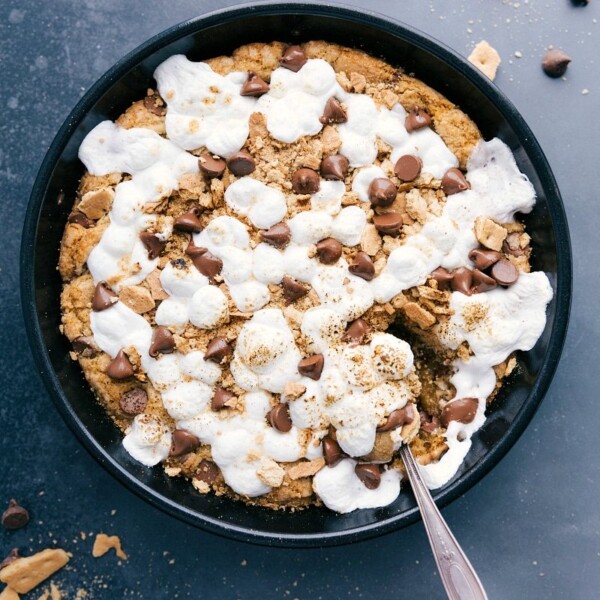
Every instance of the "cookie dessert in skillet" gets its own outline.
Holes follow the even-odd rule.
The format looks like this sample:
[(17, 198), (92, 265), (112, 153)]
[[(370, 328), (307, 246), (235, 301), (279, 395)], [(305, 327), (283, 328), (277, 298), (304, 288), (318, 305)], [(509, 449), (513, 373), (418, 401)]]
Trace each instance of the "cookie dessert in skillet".
[(162, 463), (168, 475), (186, 477), (199, 493), (215, 492), (273, 508), (298, 508), (321, 503), (338, 512), (388, 505), (398, 497), (404, 467), (396, 454), (402, 443), (410, 444), (430, 488), (441, 487), (454, 476), (471, 446), (471, 437), (485, 421), (486, 408), (516, 364), (514, 351), (531, 349), (543, 330), (552, 290), (545, 274), (529, 271), (530, 239), (514, 213), (529, 213), (536, 202), (533, 187), (518, 169), (509, 148), (499, 140), (483, 141), (475, 124), (455, 105), (414, 77), (359, 51), (319, 41), (290, 47), (278, 42), (243, 46), (230, 56), (195, 63), (180, 55), (170, 57), (155, 70), (156, 86), (115, 121), (100, 122), (85, 138), (78, 153), (86, 169), (63, 236), (59, 268), (65, 285), (62, 296), (63, 330), (97, 398), (124, 433), (123, 445), (132, 458), (149, 467)]

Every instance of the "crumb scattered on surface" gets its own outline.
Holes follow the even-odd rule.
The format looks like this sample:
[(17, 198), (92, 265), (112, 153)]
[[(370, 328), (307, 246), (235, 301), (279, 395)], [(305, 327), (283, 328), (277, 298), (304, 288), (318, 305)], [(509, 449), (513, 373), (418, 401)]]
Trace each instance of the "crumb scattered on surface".
[(69, 560), (69, 555), (64, 550), (57, 548), (52, 549), (46, 549), (33, 555), (20, 558), (3, 568), (0, 574), (0, 580), (19, 594), (24, 594), (28, 592), (66, 565)]
[(468, 58), (468, 60), (490, 79), (494, 80), (496, 76), (498, 68), (501, 62), (501, 58), (498, 52), (486, 41), (482, 39), (474, 48)]

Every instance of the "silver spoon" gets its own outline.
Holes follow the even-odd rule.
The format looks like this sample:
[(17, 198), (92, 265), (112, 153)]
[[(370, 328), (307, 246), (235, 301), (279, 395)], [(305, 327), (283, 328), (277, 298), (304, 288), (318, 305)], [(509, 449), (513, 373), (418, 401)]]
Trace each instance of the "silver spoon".
[(420, 474), (414, 458), (408, 446), (404, 444), (399, 451), (403, 460), (414, 495), (417, 501), (437, 566), (449, 600), (487, 600), (487, 595), (474, 569), (450, 530), (434, 502), (431, 495)]

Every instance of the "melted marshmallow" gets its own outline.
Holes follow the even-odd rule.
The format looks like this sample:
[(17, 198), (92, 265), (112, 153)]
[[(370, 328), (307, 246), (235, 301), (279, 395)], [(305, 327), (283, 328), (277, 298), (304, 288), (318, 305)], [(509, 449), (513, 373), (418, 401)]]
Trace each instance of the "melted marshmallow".
[(171, 445), (171, 434), (168, 426), (145, 414), (140, 414), (135, 417), (122, 442), (124, 447), (131, 456), (139, 462), (147, 466), (153, 466), (164, 460), (168, 456)]
[(247, 217), (254, 226), (260, 229), (267, 229), (284, 218), (287, 212), (287, 207), (284, 195), (278, 190), (250, 177), (242, 177), (231, 184), (225, 191), (225, 200), (229, 207), (237, 213)]

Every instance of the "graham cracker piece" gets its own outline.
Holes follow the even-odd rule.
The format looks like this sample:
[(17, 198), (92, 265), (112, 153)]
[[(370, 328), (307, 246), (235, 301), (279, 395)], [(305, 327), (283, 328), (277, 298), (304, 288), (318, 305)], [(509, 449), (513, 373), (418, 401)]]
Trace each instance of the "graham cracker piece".
[(310, 477), (319, 471), (325, 464), (324, 458), (318, 458), (311, 461), (303, 461), (294, 465), (288, 469), (287, 473), (291, 480), (296, 480), (305, 477)]
[(20, 594), (24, 594), (28, 592), (66, 565), (69, 560), (69, 555), (62, 549), (57, 548), (53, 549), (46, 549), (31, 556), (19, 558), (5, 567), (0, 572), (0, 581), (7, 584), (11, 589)]
[(468, 58), (468, 60), (490, 79), (494, 80), (496, 76), (497, 70), (501, 62), (501, 58), (498, 52), (486, 41), (482, 39), (474, 48)]
[(115, 194), (114, 190), (111, 188), (101, 188), (101, 189), (88, 192), (83, 195), (81, 202), (77, 205), (77, 209), (86, 215), (90, 219), (96, 220), (101, 218), (110, 210)]
[(413, 321), (422, 329), (427, 329), (436, 323), (436, 317), (418, 304), (414, 302), (409, 302), (403, 306), (403, 310), (408, 318)]
[(117, 557), (123, 560), (127, 560), (128, 558), (127, 554), (123, 551), (119, 536), (115, 535), (109, 536), (103, 533), (100, 533), (96, 535), (92, 551), (92, 557), (97, 558), (102, 556), (112, 549), (114, 549)]
[(498, 251), (501, 251), (503, 243), (507, 235), (506, 229), (489, 218), (482, 217), (478, 217), (475, 223), (474, 232), (477, 239), (481, 244), (487, 248)]

